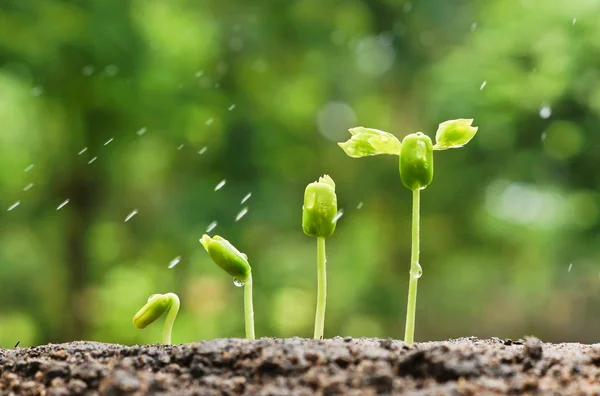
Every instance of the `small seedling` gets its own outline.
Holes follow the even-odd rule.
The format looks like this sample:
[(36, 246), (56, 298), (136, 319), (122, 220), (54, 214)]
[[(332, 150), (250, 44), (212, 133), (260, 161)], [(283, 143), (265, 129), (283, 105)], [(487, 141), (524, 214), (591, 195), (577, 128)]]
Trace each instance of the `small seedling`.
[(227, 240), (219, 236), (210, 237), (206, 234), (199, 240), (209, 254), (213, 261), (223, 270), (233, 277), (233, 283), (239, 287), (244, 286), (245, 333), (247, 339), (255, 339), (254, 322), (254, 314), (252, 296), (252, 278), (251, 269), (246, 255), (240, 252)]
[(133, 323), (138, 329), (143, 329), (158, 319), (166, 312), (167, 314), (163, 329), (162, 340), (162, 344), (171, 345), (171, 337), (173, 325), (179, 310), (180, 305), (180, 301), (177, 295), (173, 293), (168, 293), (166, 294), (155, 294), (150, 296), (147, 302), (137, 313), (133, 319)]
[(413, 192), (411, 262), (406, 324), (404, 341), (409, 344), (413, 343), (414, 338), (415, 316), (418, 280), (422, 274), (422, 269), (419, 263), (420, 213), (420, 191), (424, 189), (431, 183), (433, 176), (433, 151), (462, 147), (472, 139), (478, 128), (471, 126), (474, 119), (458, 119), (444, 122), (440, 124), (436, 134), (436, 144), (434, 145), (429, 137), (420, 132), (406, 136), (402, 143), (392, 134), (378, 130), (361, 127), (353, 128), (349, 130), (352, 135), (351, 139), (339, 144), (349, 157), (357, 158), (381, 154), (399, 155), (399, 167), (401, 179), (404, 185)]
[(327, 175), (325, 175), (316, 182), (309, 184), (305, 190), (302, 221), (303, 232), (308, 236), (312, 236), (317, 238), (317, 252), (318, 286), (317, 303), (315, 319), (314, 339), (322, 339), (324, 334), (324, 326), (326, 303), (326, 262), (325, 239), (333, 234), (335, 230), (337, 221), (336, 217), (337, 213), (337, 198), (335, 192), (335, 182)]

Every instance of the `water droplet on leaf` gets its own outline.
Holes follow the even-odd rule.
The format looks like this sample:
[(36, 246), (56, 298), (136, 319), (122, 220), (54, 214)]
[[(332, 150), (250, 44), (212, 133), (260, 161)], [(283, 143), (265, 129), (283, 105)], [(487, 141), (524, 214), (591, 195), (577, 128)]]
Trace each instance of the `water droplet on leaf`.
[(416, 266), (416, 272), (413, 272), (413, 270), (411, 270), (411, 276), (416, 279), (420, 278), (422, 275), (423, 271), (421, 266), (417, 261)]
[(240, 280), (237, 278), (233, 278), (233, 282), (236, 287), (242, 287), (244, 286), (244, 282)]

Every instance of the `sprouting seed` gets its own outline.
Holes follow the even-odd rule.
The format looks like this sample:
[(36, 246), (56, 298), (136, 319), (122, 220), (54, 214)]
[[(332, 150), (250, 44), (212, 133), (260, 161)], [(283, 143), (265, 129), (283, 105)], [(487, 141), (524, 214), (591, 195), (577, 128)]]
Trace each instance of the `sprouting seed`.
[(7, 211), (11, 211), (20, 205), (20, 201), (17, 201), (7, 209), (9, 210)]
[(136, 209), (135, 208), (132, 212), (127, 215), (124, 221), (125, 222), (127, 222), (132, 218), (140, 212)]
[(218, 225), (217, 221), (212, 221), (214, 222), (210, 223), (206, 230), (206, 232), (210, 232), (214, 230), (217, 226)]
[(569, 265), (568, 272), (570, 272), (572, 268), (573, 264), (571, 262)]
[(213, 118), (209, 118), (205, 123), (205, 125), (211, 125), (214, 121), (214, 119)]
[(363, 206), (363, 202), (361, 202), (363, 201), (359, 202), (356, 208), (360, 210)]
[(251, 191), (250, 193), (249, 193), (242, 199), (241, 204), (244, 204), (252, 195)]
[(343, 215), (344, 212), (343, 209), (339, 209), (334, 217), (333, 216), (332, 223), (333, 223), (337, 222)]
[(114, 139), (115, 138), (111, 138), (103, 144), (105, 145), (103, 146), (106, 146), (111, 143)]
[(222, 181), (217, 184), (214, 190), (214, 191), (218, 191), (219, 190), (226, 184), (226, 179), (223, 179)]
[(207, 151), (207, 147), (206, 146), (202, 147), (199, 151), (199, 154), (202, 155)]
[(23, 170), (26, 172), (28, 172), (34, 168), (34, 164), (32, 164), (30, 165)]
[(484, 80), (481, 85), (480, 88), (480, 90), (483, 90), (487, 83), (488, 82)]
[(235, 109), (236, 105), (234, 104), (230, 105), (228, 108), (228, 110), (231, 111), (234, 109)]
[(93, 157), (92, 159), (88, 161), (88, 164), (91, 164), (97, 160), (97, 157)]
[(141, 136), (147, 132), (147, 128), (145, 127), (141, 128), (135, 133), (139, 136)]
[(68, 204), (70, 200), (68, 199), (67, 199), (64, 201), (58, 206), (56, 210), (60, 210), (61, 209), (66, 205)]
[(235, 219), (236, 223), (238, 221), (248, 213), (248, 207), (244, 207), (237, 215)]
[(23, 191), (27, 191), (33, 187), (34, 185), (33, 183), (29, 183), (28, 185), (23, 188)]
[(89, 148), (85, 147), (80, 151), (79, 150), (78, 155), (81, 155), (87, 151), (88, 149)]
[(181, 260), (181, 256), (177, 256), (170, 262), (168, 268), (170, 269), (176, 266)]

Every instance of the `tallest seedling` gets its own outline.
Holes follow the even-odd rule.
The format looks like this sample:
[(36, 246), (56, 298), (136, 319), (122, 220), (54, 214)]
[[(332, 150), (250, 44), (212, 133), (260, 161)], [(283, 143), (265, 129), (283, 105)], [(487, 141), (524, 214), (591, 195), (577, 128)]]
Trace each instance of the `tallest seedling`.
[(420, 132), (406, 136), (402, 143), (392, 134), (378, 130), (361, 127), (349, 129), (352, 136), (350, 140), (339, 144), (349, 157), (356, 158), (381, 154), (399, 155), (399, 168), (401, 179), (404, 185), (413, 192), (411, 261), (406, 324), (404, 341), (410, 345), (414, 340), (415, 316), (418, 280), (422, 274), (422, 269), (419, 263), (420, 221), (420, 191), (426, 188), (431, 182), (433, 178), (433, 151), (461, 147), (470, 141), (477, 131), (477, 127), (472, 126), (473, 119), (458, 119), (444, 122), (440, 124), (436, 134), (436, 144), (434, 145), (428, 136)]

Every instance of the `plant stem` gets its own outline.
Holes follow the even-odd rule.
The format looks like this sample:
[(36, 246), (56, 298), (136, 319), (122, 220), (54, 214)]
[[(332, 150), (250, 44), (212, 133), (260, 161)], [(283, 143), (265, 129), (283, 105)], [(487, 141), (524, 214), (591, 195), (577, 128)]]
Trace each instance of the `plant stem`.
[(404, 342), (408, 344), (412, 344), (414, 340), (415, 317), (417, 294), (417, 289), (418, 279), (420, 276), (420, 270), (418, 262), (419, 258), (419, 245), (420, 223), (420, 190), (416, 188), (413, 192), (412, 230), (411, 264), (410, 271), (410, 276), (408, 296), (406, 324)]
[(326, 290), (327, 286), (326, 271), (326, 262), (325, 237), (317, 237), (317, 254), (318, 276), (318, 288), (317, 303), (315, 319), (314, 339), (323, 339), (326, 303)]
[(253, 298), (253, 291), (252, 274), (250, 274), (245, 282), (244, 287), (244, 301), (245, 323), (245, 331), (247, 339), (255, 339), (254, 321)]
[(171, 345), (171, 338), (172, 330), (174, 322), (179, 310), (180, 306), (180, 301), (177, 295), (173, 293), (168, 293), (167, 295), (171, 303), (171, 305), (168, 311), (163, 329), (162, 342), (167, 345)]

